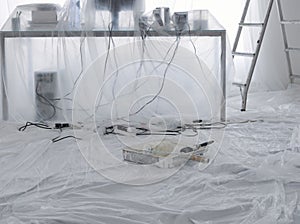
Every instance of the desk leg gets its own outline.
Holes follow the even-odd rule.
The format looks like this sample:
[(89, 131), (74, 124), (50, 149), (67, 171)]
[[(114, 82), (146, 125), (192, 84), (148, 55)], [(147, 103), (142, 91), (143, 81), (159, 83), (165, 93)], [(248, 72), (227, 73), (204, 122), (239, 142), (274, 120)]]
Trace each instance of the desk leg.
[(226, 31), (223, 31), (221, 37), (221, 85), (223, 96), (223, 101), (221, 107), (221, 121), (226, 121)]
[(2, 98), (2, 114), (3, 120), (8, 120), (8, 101), (6, 87), (7, 84), (6, 79), (6, 72), (5, 53), (5, 40), (4, 35), (0, 33), (0, 50), (1, 68), (1, 74), (0, 78), (1, 80)]

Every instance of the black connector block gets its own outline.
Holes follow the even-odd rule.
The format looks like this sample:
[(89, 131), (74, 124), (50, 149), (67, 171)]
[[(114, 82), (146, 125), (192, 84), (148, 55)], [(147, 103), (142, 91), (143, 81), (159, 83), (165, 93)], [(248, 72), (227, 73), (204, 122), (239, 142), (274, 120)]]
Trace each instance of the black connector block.
[(57, 129), (61, 129), (70, 127), (70, 124), (68, 123), (55, 123), (55, 127), (53, 128)]

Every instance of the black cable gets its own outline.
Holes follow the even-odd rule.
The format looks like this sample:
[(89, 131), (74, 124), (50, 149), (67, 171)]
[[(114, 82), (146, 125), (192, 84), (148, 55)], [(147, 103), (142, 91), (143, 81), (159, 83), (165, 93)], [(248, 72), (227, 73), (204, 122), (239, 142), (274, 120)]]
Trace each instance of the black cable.
[(227, 124), (222, 122), (215, 122), (213, 123), (204, 123), (188, 124), (184, 125), (186, 126), (186, 129), (192, 129), (194, 128), (196, 130), (200, 130), (217, 129), (222, 129), (227, 127)]
[[(28, 128), (26, 127), (34, 126), (38, 128), (49, 130), (53, 130), (53, 128), (49, 127), (47, 124), (41, 123), (26, 122), (26, 124), (25, 125), (20, 127), (19, 129), (18, 127), (18, 130), (23, 132), (24, 131)], [(81, 139), (71, 135), (69, 135), (67, 136), (61, 137), (59, 136), (52, 139), (51, 141), (54, 143), (64, 140), (64, 139), (73, 138), (77, 140), (81, 140)], [(59, 129), (61, 133), (64, 127), (60, 127), (62, 128), (57, 128), (55, 129)]]
[(81, 139), (71, 135), (67, 136), (61, 137), (60, 136), (53, 138), (52, 141), (54, 143), (56, 143), (65, 139), (72, 138), (77, 140), (81, 140)]
[(178, 133), (161, 133), (155, 132), (157, 133), (153, 133), (149, 132), (151, 133), (138, 133), (135, 135), (140, 136), (150, 136), (148, 135), (155, 136), (176, 136), (180, 134)]
[(28, 128), (26, 127), (33, 126), (34, 126), (38, 128), (50, 130), (51, 129), (53, 129), (46, 124), (42, 123), (40, 123), (26, 122), (26, 124), (18, 129), (20, 131), (24, 131)]
[(182, 134), (181, 131), (183, 130), (180, 128), (173, 130), (166, 130), (154, 132), (151, 132), (151, 130), (144, 128), (137, 128), (135, 129), (142, 131), (135, 134), (138, 136), (145, 135), (161, 135), (172, 136), (176, 136)]

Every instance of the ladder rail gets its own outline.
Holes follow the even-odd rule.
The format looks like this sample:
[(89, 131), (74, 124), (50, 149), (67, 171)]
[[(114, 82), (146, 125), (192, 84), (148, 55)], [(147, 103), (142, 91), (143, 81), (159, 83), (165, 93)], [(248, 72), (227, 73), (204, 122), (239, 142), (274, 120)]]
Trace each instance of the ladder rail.
[[(233, 49), (232, 51), (235, 52), (237, 49), (239, 41), (242, 31), (243, 27), (241, 26), (239, 26), (238, 29), (237, 35), (234, 42)], [(247, 12), (249, 8), (250, 4), (250, 0), (247, 0), (245, 5), (241, 19), (239, 24), (243, 24), (245, 21), (246, 15), (247, 17)]]
[(256, 53), (253, 59), (251, 64), (249, 73), (246, 81), (246, 85), (243, 91), (243, 96), (244, 94), (242, 105), (242, 111), (244, 111), (246, 110), (248, 94), (250, 86), (253, 76), (255, 68), (259, 55), (263, 41), (267, 26), (270, 16), (273, 6), (274, 0), (270, 0), (268, 5), (267, 12), (265, 16), (264, 23), (266, 25), (264, 25), (260, 34), (259, 41), (256, 48)]
[(287, 38), (287, 34), (286, 30), (284, 22), (283, 24), (284, 19), (282, 7), (281, 2), (281, 0), (277, 0), (277, 7), (279, 16), (280, 24), (282, 32), (284, 44), (285, 51), (286, 57), (287, 62), (288, 66), (289, 77), (292, 83), (293, 77), (293, 71), (292, 66), (291, 59), (289, 51), (286, 50), (290, 48), (289, 47)]
[(299, 25), (300, 24), (300, 20), (283, 20), (279, 22), (282, 24), (289, 25), (287, 24)]

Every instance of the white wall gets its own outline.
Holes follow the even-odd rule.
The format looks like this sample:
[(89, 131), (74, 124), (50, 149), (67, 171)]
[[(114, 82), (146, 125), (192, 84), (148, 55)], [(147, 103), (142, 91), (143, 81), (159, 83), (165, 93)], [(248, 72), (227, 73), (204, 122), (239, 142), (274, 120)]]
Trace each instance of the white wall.
[[(300, 7), (300, 1), (298, 0), (290, 0), (288, 1), (283, 1), (282, 6), (283, 4), (283, 12), (286, 19), (295, 20), (300, 20), (300, 15), (299, 11)], [(287, 25), (286, 28), (288, 36), (288, 39), (289, 47), (296, 47), (300, 48), (300, 25)], [(299, 60), (300, 56), (300, 52), (295, 52), (291, 54), (292, 65), (294, 74), (299, 75), (300, 75), (300, 65)], [(300, 82), (299, 78), (297, 82)]]
[(0, 0), (0, 27), (2, 27), (3, 26), (6, 19), (8, 18), (10, 10), (9, 9), (8, 5), (8, 1), (4, 0)]

